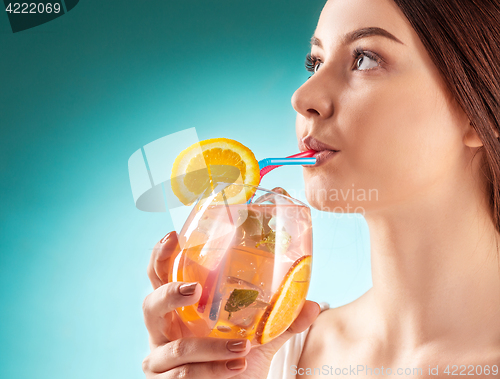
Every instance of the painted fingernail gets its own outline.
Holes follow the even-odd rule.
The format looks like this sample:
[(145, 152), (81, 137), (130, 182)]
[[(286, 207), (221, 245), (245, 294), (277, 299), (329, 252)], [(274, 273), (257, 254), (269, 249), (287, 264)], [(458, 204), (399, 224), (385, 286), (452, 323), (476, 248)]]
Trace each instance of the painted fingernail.
[(198, 282), (193, 282), (195, 283), (190, 283), (181, 285), (179, 288), (179, 293), (184, 296), (188, 296), (192, 295), (195, 291), (197, 283)]
[(241, 369), (245, 367), (245, 358), (241, 358), (233, 360), (227, 362), (226, 365), (228, 369), (233, 370), (237, 370)]
[(246, 339), (244, 340), (233, 340), (227, 341), (227, 342), (226, 346), (229, 351), (234, 352), (241, 352), (245, 351), (246, 347), (246, 343), (247, 341)]
[(164, 244), (169, 238), (172, 234), (174, 232), (170, 232), (159, 242), (162, 244)]

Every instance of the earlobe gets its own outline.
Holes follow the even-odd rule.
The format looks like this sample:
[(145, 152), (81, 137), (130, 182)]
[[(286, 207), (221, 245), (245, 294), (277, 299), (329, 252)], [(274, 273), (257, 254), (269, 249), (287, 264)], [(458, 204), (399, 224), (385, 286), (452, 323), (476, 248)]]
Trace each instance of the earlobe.
[(483, 144), (477, 133), (470, 123), (469, 126), (464, 136), (463, 141), (466, 146), (471, 147), (479, 147), (483, 146)]
[[(468, 128), (463, 140), (465, 145), (469, 146), (470, 147), (478, 147), (483, 146), (483, 144), (477, 133), (470, 123)], [(496, 130), (494, 130), (495, 137), (498, 139), (500, 138), (499, 132)]]

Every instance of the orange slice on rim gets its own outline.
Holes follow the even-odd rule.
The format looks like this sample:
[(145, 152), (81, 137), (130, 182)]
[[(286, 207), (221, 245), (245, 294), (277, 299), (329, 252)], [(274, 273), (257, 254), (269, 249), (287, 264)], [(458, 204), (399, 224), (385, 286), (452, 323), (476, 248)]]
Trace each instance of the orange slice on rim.
[(309, 286), (312, 266), (312, 255), (306, 255), (294, 262), (284, 279), (280, 288), (275, 294), (272, 299), (269, 307), (267, 308), (260, 321), (256, 334), (259, 343), (264, 344), (272, 340), (282, 334), (293, 322), (300, 312), (305, 302)]
[[(223, 138), (216, 138), (202, 141), (194, 144), (181, 152), (174, 162), (171, 177), (171, 184), (173, 192), (183, 204), (190, 205), (202, 195), (205, 196), (215, 189), (217, 183), (229, 183), (246, 184), (257, 186), (260, 181), (260, 171), (258, 162), (251, 150), (235, 140)], [(245, 203), (256, 192), (249, 187), (230, 185), (215, 197), (211, 204), (234, 204)]]

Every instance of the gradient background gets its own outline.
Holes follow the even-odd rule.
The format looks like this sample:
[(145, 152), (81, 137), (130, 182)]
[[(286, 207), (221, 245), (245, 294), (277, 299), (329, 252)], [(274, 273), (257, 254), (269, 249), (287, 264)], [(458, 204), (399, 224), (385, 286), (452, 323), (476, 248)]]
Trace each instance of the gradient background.
[[(245, 1), (81, 1), (71, 13), (38, 27), (13, 35), (6, 14), (0, 15), (0, 144), (1, 199), (0, 280), (0, 377), (21, 379), (142, 378), (141, 362), (149, 352), (141, 307), (143, 298), (152, 290), (145, 272), (153, 244), (173, 228), (167, 213), (142, 213), (134, 207), (127, 169), (128, 157), (142, 146), (168, 134), (195, 126), (200, 139), (223, 137), (235, 139), (250, 147), (258, 158), (289, 155), (298, 152), (294, 127), (295, 113), (289, 101), (293, 93), (309, 76), (302, 64), (324, 1), (259, 0)], [(309, 298), (339, 306), (352, 301), (371, 287), (368, 229), (363, 217), (346, 215), (342, 217), (314, 212), (314, 268)], [(262, 187), (271, 188), (278, 185), (298, 191), (303, 187), (302, 170), (295, 166), (274, 171), (263, 180)]]

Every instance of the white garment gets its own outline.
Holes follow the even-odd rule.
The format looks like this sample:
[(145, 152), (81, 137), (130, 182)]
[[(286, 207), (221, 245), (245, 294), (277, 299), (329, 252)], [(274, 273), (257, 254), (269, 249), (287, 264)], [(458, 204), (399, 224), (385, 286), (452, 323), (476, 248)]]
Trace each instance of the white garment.
[[(291, 337), (277, 352), (273, 357), (267, 379), (295, 379), (294, 370), (293, 366), (297, 366), (300, 359), (305, 342), (310, 328), (307, 328), (306, 330)], [(329, 309), (329, 304), (325, 302), (319, 304), (322, 311)]]

